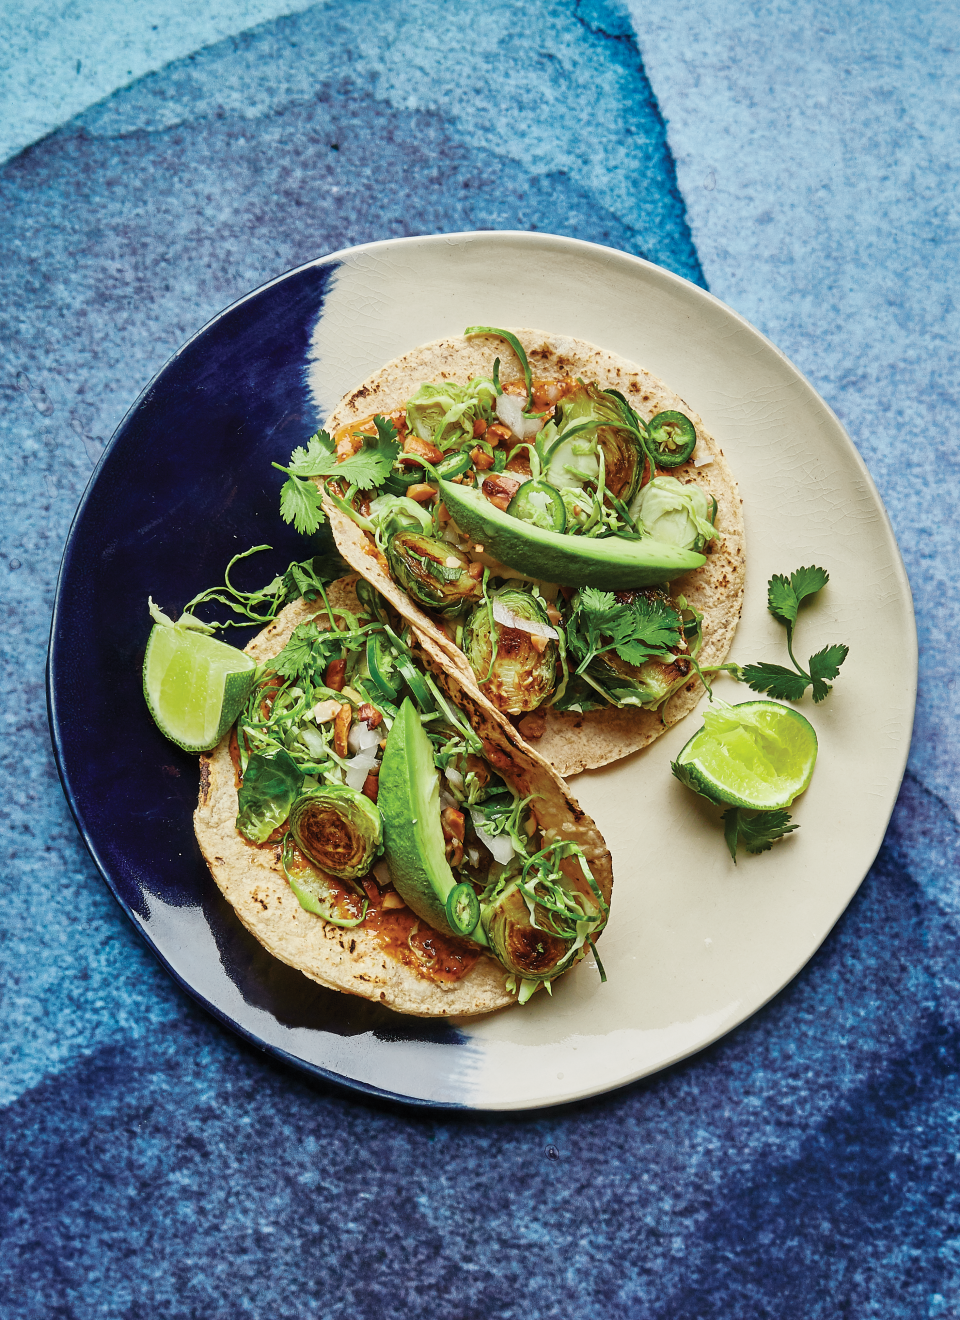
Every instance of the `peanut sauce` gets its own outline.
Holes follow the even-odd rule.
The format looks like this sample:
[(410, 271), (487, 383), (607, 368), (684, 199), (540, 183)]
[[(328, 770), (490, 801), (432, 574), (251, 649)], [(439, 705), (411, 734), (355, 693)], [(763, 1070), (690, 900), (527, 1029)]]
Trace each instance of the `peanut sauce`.
[[(383, 900), (392, 889), (382, 890), (369, 875), (361, 882), (369, 903), (365, 918), (357, 928), (373, 931), (385, 953), (426, 979), (438, 982), (455, 983), (468, 974), (480, 959), (482, 951), (475, 946), (437, 932), (407, 908), (383, 909)], [(363, 901), (351, 888), (324, 873), (329, 884), (331, 906), (348, 918), (360, 916)], [(291, 869), (313, 865), (295, 844), (290, 851)]]

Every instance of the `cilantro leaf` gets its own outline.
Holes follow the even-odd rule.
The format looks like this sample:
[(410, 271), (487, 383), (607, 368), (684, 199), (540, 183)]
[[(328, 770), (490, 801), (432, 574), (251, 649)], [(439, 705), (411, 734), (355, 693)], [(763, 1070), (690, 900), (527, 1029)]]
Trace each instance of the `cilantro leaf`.
[(814, 565), (807, 567), (802, 567), (791, 574), (790, 582), (797, 599), (798, 604), (806, 598), (819, 592), (829, 582), (829, 575), (827, 571)]
[(314, 654), (314, 646), (318, 639), (318, 630), (314, 624), (300, 624), (294, 630), (290, 638), (281, 652), (270, 664), (270, 668), (282, 677), (293, 678), (312, 669)]
[(292, 452), (287, 469), (292, 474), (306, 477), (326, 474), (330, 463), (336, 463), (336, 454), (329, 432), (322, 430), (309, 439), (306, 449), (299, 447)]
[(782, 575), (775, 575), (768, 581), (768, 610), (781, 622), (792, 626), (796, 621), (799, 602), (790, 580)]
[(749, 854), (758, 854), (769, 850), (774, 842), (797, 829), (798, 825), (790, 824), (791, 816), (784, 810), (761, 811), (748, 814), (739, 808), (732, 808), (723, 813), (725, 841), (735, 863), (738, 844), (742, 845)]
[(849, 648), (843, 644), (834, 644), (811, 656), (808, 662), (813, 688), (813, 700), (818, 703), (823, 700), (832, 689), (832, 684), (826, 680), (836, 679), (839, 673), (839, 669), (849, 652)]
[(331, 472), (326, 474), (344, 478), (351, 484), (365, 490), (381, 486), (387, 478), (400, 450), (399, 443), (390, 443), (371, 450), (366, 445), (362, 450), (334, 466)]
[(281, 516), (286, 523), (293, 522), (296, 530), (302, 534), (310, 534), (316, 531), (326, 518), (322, 508), (322, 498), (321, 491), (312, 481), (292, 475), (281, 488), (280, 505)]
[(739, 676), (754, 691), (767, 693), (777, 699), (796, 701), (800, 700), (811, 681), (807, 676), (780, 665), (765, 663), (744, 665)]
[(281, 516), (288, 522), (294, 521), (297, 531), (314, 532), (323, 519), (319, 490), (315, 498), (306, 488), (298, 490), (295, 483), (299, 479), (336, 476), (361, 489), (377, 488), (385, 482), (400, 451), (396, 428), (390, 420), (379, 415), (374, 419), (377, 437), (365, 436), (363, 446), (358, 452), (339, 462), (329, 434), (321, 430), (311, 437), (306, 448), (300, 447), (294, 450), (287, 466), (275, 465), (292, 478), (281, 490)]
[(821, 568), (814, 566), (800, 568), (792, 573), (789, 578), (783, 575), (775, 575), (768, 581), (768, 608), (775, 617), (790, 628), (796, 623), (800, 603), (806, 598), (819, 592), (829, 581), (829, 574)]
[(661, 597), (638, 595), (627, 601), (617, 601), (613, 593), (586, 588), (579, 593), (567, 629), (570, 651), (581, 662), (577, 672), (582, 673), (596, 654), (613, 649), (628, 664), (639, 666), (652, 658), (670, 659), (672, 650), (680, 646), (683, 640), (681, 615)]

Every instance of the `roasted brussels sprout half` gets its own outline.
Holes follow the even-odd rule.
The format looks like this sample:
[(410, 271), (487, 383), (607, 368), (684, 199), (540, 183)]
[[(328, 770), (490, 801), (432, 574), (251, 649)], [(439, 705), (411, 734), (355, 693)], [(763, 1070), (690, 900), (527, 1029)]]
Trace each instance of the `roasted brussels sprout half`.
[(605, 469), (605, 489), (626, 504), (634, 497), (642, 478), (644, 455), (635, 438), (622, 424), (623, 416), (618, 402), (593, 384), (584, 384), (563, 398), (556, 408), (549, 437), (545, 427), (542, 433), (545, 443), (569, 433), (569, 439), (561, 439), (551, 453), (545, 477), (555, 487), (582, 487), (586, 481), (595, 481), (600, 473), (595, 444), (603, 450)]
[(394, 578), (417, 603), (440, 614), (454, 614), (465, 606), (475, 604), (482, 599), (482, 584), (468, 572), (471, 560), (457, 547), (413, 531), (398, 531), (390, 539), (385, 550)]
[[(557, 681), (558, 646), (543, 606), (532, 593), (516, 588), (505, 588), (492, 597), (490, 607), (485, 602), (473, 611), (464, 628), (462, 647), (485, 695), (501, 710), (511, 714), (521, 714), (535, 709), (552, 695)], [(511, 618), (534, 625), (534, 634), (509, 624)]]
[[(573, 949), (575, 938), (564, 939), (546, 929), (540, 929), (533, 925), (527, 904), (520, 890), (518, 879), (507, 887), (496, 901), (483, 911), (483, 924), (493, 953), (509, 971), (527, 980), (548, 980), (556, 974)], [(550, 919), (542, 912), (538, 917), (538, 925), (547, 925)]]
[(717, 535), (712, 519), (711, 500), (703, 489), (695, 483), (685, 484), (671, 476), (657, 476), (644, 487), (630, 509), (631, 516), (640, 521), (651, 536), (664, 543), (699, 552)]
[(318, 787), (300, 796), (290, 810), (290, 830), (298, 846), (307, 857), (330, 875), (338, 879), (353, 881), (366, 874), (382, 848), (382, 819), (378, 808), (367, 796), (347, 786), (330, 785)]
[(347, 929), (356, 927), (363, 921), (369, 906), (367, 898), (361, 901), (350, 891), (343, 891), (327, 873), (317, 869), (296, 847), (289, 832), (284, 839), (281, 855), (283, 870), (291, 889), (304, 910), (314, 913), (330, 923)]
[(630, 665), (619, 658), (616, 653), (607, 651), (598, 657), (596, 663), (607, 669), (621, 681), (625, 680), (636, 688), (633, 703), (651, 709), (656, 709), (686, 681), (693, 669), (690, 657), (679, 653), (671, 663), (655, 659), (648, 660), (639, 666)]

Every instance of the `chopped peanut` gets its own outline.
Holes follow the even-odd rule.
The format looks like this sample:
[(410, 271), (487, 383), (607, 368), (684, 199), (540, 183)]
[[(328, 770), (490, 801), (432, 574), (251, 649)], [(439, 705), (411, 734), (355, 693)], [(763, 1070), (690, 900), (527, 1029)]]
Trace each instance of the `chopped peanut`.
[(522, 736), (529, 740), (536, 740), (542, 737), (545, 731), (545, 716), (535, 711), (520, 720), (517, 727)]
[(467, 573), (475, 580), (479, 581), (483, 575), (484, 566), (481, 561), (477, 560), (471, 562), (467, 569)]
[(551, 624), (556, 625), (560, 623), (562, 617), (558, 609), (552, 603), (548, 603), (546, 607), (547, 616)]
[(426, 483), (415, 483), (407, 488), (406, 493), (407, 497), (419, 503), (426, 503), (433, 499), (437, 492), (432, 486)]
[(549, 640), (548, 638), (534, 634), (529, 634), (531, 644), (538, 653), (542, 654), (545, 650)]
[(381, 906), (383, 910), (396, 910), (405, 908), (406, 904), (399, 894), (391, 890), (384, 895)]
[(325, 685), (333, 691), (342, 691), (345, 680), (346, 658), (330, 660), (325, 672)]
[(417, 462), (423, 458), (435, 464), (441, 461), (443, 454), (437, 447), (430, 442), (422, 440), (414, 434), (408, 434), (404, 441), (402, 457), (409, 461)]
[(494, 466), (494, 461), (493, 457), (485, 452), (481, 447), (477, 446), (470, 451), (470, 455), (475, 467), (479, 471), (483, 471), (488, 470)]
[(497, 476), (485, 478), (482, 485), (482, 492), (495, 506), (505, 511), (522, 483), (504, 474), (498, 474)]
[(364, 703), (360, 705), (358, 712), (358, 719), (366, 723), (371, 730), (378, 727), (382, 721), (382, 715), (370, 703)]
[(371, 773), (366, 776), (361, 792), (373, 802), (377, 802), (379, 787), (379, 775)]
[(340, 708), (335, 718), (334, 727), (334, 750), (340, 757), (346, 757), (349, 752), (348, 739), (352, 721), (352, 707), (346, 702)]
[(341, 708), (341, 704), (332, 698), (317, 704), (314, 708), (313, 713), (314, 720), (319, 724), (325, 723), (335, 719)]
[(487, 422), (482, 418), (477, 418), (473, 425), (473, 434), (476, 439), (482, 436), (487, 429)]
[(441, 824), (444, 838), (448, 840), (453, 839), (463, 842), (465, 831), (465, 819), (464, 814), (454, 807), (445, 807), (441, 813)]
[(509, 439), (513, 434), (508, 427), (500, 423), (496, 423), (488, 427), (484, 434), (484, 439), (494, 447), (501, 441)]

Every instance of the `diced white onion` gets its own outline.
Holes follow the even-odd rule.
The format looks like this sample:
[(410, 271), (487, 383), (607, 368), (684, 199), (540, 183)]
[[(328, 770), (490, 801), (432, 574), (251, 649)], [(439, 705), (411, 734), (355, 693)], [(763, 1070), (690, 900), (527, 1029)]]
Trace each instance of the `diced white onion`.
[(544, 418), (539, 417), (525, 417), (523, 420), (523, 439), (529, 439), (537, 435), (544, 425)]
[(454, 788), (463, 791), (464, 787), (464, 781), (462, 775), (452, 766), (448, 765), (444, 771), (445, 777)]
[(713, 457), (708, 453), (701, 452), (700, 454), (695, 453), (694, 458), (694, 466), (698, 469), (713, 463)]
[(445, 789), (441, 787), (439, 797), (441, 808), (445, 808), (452, 807), (457, 809), (459, 805), (455, 798)]
[(362, 790), (366, 777), (377, 761), (376, 748), (369, 748), (362, 751), (352, 759), (345, 763), (345, 783), (350, 787), (358, 791)]
[(382, 735), (378, 730), (372, 729), (363, 720), (353, 724), (348, 735), (348, 748), (352, 753), (356, 754), (379, 743)]
[(484, 817), (479, 811), (471, 809), (471, 815), (476, 832), (480, 840), (488, 849), (496, 861), (502, 864), (508, 863), (514, 855), (515, 849), (508, 835), (504, 834), (493, 836), (488, 834), (483, 827)]
[(519, 438), (523, 438), (524, 431), (523, 402), (518, 396), (503, 394), (497, 397), (496, 412), (499, 419), (504, 425), (508, 426), (513, 434)]
[(494, 597), (492, 605), (494, 619), (503, 626), (522, 631), (534, 636), (546, 639), (557, 640), (559, 635), (555, 629), (538, 621), (520, 618)]

